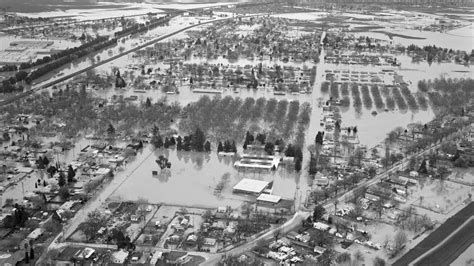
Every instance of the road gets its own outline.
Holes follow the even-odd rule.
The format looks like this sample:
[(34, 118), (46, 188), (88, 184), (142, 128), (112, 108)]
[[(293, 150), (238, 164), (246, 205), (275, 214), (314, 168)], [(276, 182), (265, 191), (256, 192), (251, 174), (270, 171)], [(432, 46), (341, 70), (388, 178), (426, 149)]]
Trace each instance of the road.
[[(84, 73), (89, 70), (105, 64), (115, 60), (126, 55), (139, 50), (163, 40), (185, 31), (202, 25), (209, 24), (221, 21), (236, 19), (238, 17), (230, 17), (228, 18), (216, 19), (191, 25), (161, 36), (130, 49), (107, 59), (102, 60), (91, 65), (83, 68), (70, 74), (59, 77), (51, 80), (44, 84), (33, 86), (30, 90), (20, 94), (1, 101), (0, 102), (0, 106), (4, 106), (33, 94), (34, 93), (62, 82), (80, 74)], [(241, 18), (244, 17), (262, 16), (261, 15), (252, 15), (240, 16)]]
[[(227, 252), (220, 254), (236, 255), (252, 250), (260, 240), (270, 240), (273, 236), (275, 231), (280, 230), (283, 234), (296, 229), (301, 225), (303, 220), (307, 218), (311, 215), (311, 211), (306, 211), (300, 210), (288, 221), (284, 224), (278, 227), (272, 229), (266, 233), (250, 241)], [(328, 201), (323, 205), (329, 214), (332, 210), (334, 201), (337, 200), (340, 202), (347, 200), (352, 194), (355, 189), (365, 186), (369, 186), (378, 182), (382, 179), (388, 177), (388, 175), (402, 169), (408, 162), (412, 156), (419, 157), (428, 154), (441, 146), (441, 142), (431, 146), (427, 149), (404, 159), (400, 162), (394, 165), (389, 169), (384, 171), (373, 178), (360, 183), (351, 190), (346, 192), (335, 199), (332, 199)], [(219, 258), (212, 258), (204, 263), (204, 265), (215, 265)]]
[[(139, 168), (153, 152), (149, 152), (151, 153), (141, 161), (131, 162), (125, 170), (116, 176), (111, 183), (105, 185), (102, 191), (96, 191), (97, 195), (88, 201), (87, 204), (80, 209), (73, 219), (70, 220), (68, 225), (65, 226), (62, 234), (58, 235), (56, 238), (48, 248), (48, 249), (52, 249), (60, 247), (57, 240), (65, 239), (71, 235), (76, 230), (79, 225), (85, 221), (89, 212), (95, 210), (105, 202), (109, 196)], [(26, 97), (34, 92), (54, 85), (86, 71), (114, 60), (125, 55), (138, 50), (187, 30), (204, 24), (208, 24), (220, 21), (235, 19), (238, 17), (229, 17), (231, 18), (217, 19), (197, 24), (187, 26), (175, 31), (159, 37), (139, 46), (133, 48), (118, 55), (75, 72), (69, 75), (58, 78), (44, 85), (34, 88), (28, 95), (24, 95), (21, 97)], [(4, 101), (0, 102), (0, 106), (11, 103), (12, 102), (21, 98), (16, 98), (8, 102)], [(258, 15), (249, 15), (243, 17), (260, 16)]]
[[(90, 200), (86, 206), (84, 206), (65, 229), (63, 234), (66, 238), (72, 234), (77, 228), (87, 217), (87, 213), (98, 208), (136, 169), (138, 169), (144, 161), (131, 163), (120, 176), (122, 178), (116, 178), (101, 191), (98, 196)], [(21, 97), (25, 97), (34, 92), (54, 85), (84, 72), (88, 70), (107, 63), (123, 56), (143, 48), (187, 30), (201, 25), (206, 24), (233, 19), (236, 19), (233, 17), (229, 18), (219, 19), (204, 22), (200, 24), (191, 25), (162, 36), (126, 51), (118, 55), (85, 68), (63, 77), (58, 78), (43, 85), (35, 88), (27, 95)], [(301, 225), (302, 221), (312, 214), (310, 211), (301, 210), (296, 212), (294, 216), (284, 224), (270, 230), (264, 234), (242, 245), (224, 253), (227, 254), (236, 255), (252, 250), (260, 240), (268, 240), (272, 238), (275, 231), (280, 229), (282, 233), (286, 233), (295, 229)], [(374, 178), (358, 184), (357, 186), (334, 199), (328, 201), (323, 206), (328, 210), (332, 209), (334, 200), (343, 201), (350, 197), (355, 189), (365, 186), (369, 186), (378, 182), (383, 178), (396, 171), (402, 169), (408, 162), (410, 157), (404, 159), (387, 170), (379, 174)], [(206, 256), (209, 260), (205, 262), (205, 265), (214, 265), (223, 253), (213, 256)], [(441, 142), (432, 146), (426, 150), (412, 156), (421, 157), (439, 147)], [(322, 67), (318, 67), (317, 77), (323, 74)], [(55, 248), (60, 246), (54, 241), (50, 248)], [(2, 101), (0, 106), (11, 102)], [(257, 16), (259, 15), (250, 15), (244, 17)], [(318, 80), (314, 87), (321, 82)], [(324, 52), (321, 55), (324, 61)], [(312, 122), (318, 124), (316, 120)]]
[[(250, 251), (257, 246), (258, 241), (266, 241), (270, 240), (274, 237), (274, 233), (278, 230), (284, 234), (296, 229), (302, 225), (302, 221), (311, 215), (311, 211), (305, 211), (301, 210), (296, 212), (292, 218), (282, 225), (274, 228), (242, 245), (236, 247), (228, 251), (215, 254), (211, 254), (204, 252), (193, 252), (188, 254), (205, 257), (206, 261), (202, 265), (216, 265), (223, 255), (237, 255)], [(80, 210), (81, 214), (76, 215), (72, 222), (64, 232), (67, 237), (76, 230), (78, 225), (84, 221), (87, 216), (86, 214), (100, 206), (116, 188), (126, 180), (134, 171), (140, 167), (143, 161), (132, 163), (131, 167), (126, 167), (131, 171), (120, 175), (124, 177), (114, 181), (102, 191), (98, 197), (93, 200), (86, 206)], [(369, 186), (378, 182), (383, 178), (387, 177), (389, 174), (401, 169), (409, 161), (409, 157), (389, 169), (379, 174), (375, 177), (359, 184), (351, 190), (337, 197), (337, 201), (343, 201), (349, 198), (352, 194), (353, 190), (365, 186)], [(87, 246), (101, 248), (114, 248), (115, 246), (97, 244), (79, 243), (73, 243), (77, 246)], [(442, 143), (438, 143), (425, 150), (413, 155), (417, 157), (427, 154), (439, 147)], [(66, 246), (68, 243), (58, 243), (58, 241), (53, 241), (49, 248), (60, 248)], [(334, 198), (323, 204), (329, 213), (333, 207)], [(170, 251), (165, 249), (144, 247), (138, 247), (139, 250), (148, 250), (150, 249), (162, 251)], [(58, 240), (61, 236), (60, 234), (57, 238)]]
[[(17, 31), (27, 29), (38, 28), (54, 26), (68, 25), (77, 24), (82, 24), (92, 22), (101, 22), (104, 20), (118, 19), (125, 18), (138, 17), (145, 16), (149, 14), (149, 12), (147, 13), (137, 14), (133, 15), (119, 16), (103, 18), (98, 19), (80, 20), (67, 21), (59, 22), (48, 23), (44, 24), (34, 25), (20, 26), (0, 29), (0, 32), (5, 32), (7, 33), (11, 31)], [(171, 12), (174, 12), (175, 10), (170, 9), (166, 11), (156, 12), (152, 12), (153, 15), (163, 14), (167, 14)]]

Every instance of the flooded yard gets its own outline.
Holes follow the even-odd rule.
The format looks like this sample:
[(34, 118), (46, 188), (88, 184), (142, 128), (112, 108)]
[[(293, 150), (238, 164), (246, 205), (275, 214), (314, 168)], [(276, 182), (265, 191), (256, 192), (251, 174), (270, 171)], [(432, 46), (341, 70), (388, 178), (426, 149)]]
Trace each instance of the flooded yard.
[(409, 201), (412, 205), (419, 206), (439, 213), (446, 214), (463, 203), (468, 197), (468, 195), (474, 193), (474, 189), (473, 187), (460, 184), (449, 181), (439, 180), (432, 180), (420, 187), (420, 190), (412, 194), (413, 195)]
[[(298, 186), (302, 187), (307, 186), (307, 182), (299, 179), (299, 175), (292, 171), (280, 168), (275, 172), (264, 171), (260, 172), (246, 172), (235, 169), (233, 165), (234, 159), (226, 157), (220, 158), (214, 151), (209, 154), (201, 153), (184, 152), (173, 150), (152, 150), (150, 146), (137, 156), (136, 160), (143, 160), (143, 164), (132, 173), (111, 196), (112, 200), (118, 199), (123, 200), (136, 200), (141, 197), (147, 199), (153, 203), (162, 203), (201, 207), (212, 207), (227, 206), (238, 207), (244, 201), (255, 201), (255, 196), (232, 193), (232, 187), (245, 177), (249, 177), (260, 180), (273, 181), (273, 194), (282, 196), (282, 198), (293, 199)], [(155, 161), (159, 155), (166, 155), (172, 164), (171, 170), (161, 172)], [(229, 176), (220, 194), (214, 194), (215, 187), (220, 183), (224, 176)], [(151, 171), (158, 171), (158, 175), (153, 175)]]

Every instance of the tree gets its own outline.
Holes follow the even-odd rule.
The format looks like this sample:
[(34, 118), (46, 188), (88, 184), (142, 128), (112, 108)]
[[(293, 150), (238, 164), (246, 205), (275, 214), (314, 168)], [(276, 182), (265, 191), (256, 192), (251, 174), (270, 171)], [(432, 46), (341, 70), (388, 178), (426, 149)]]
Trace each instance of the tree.
[(213, 216), (212, 211), (211, 213), (211, 209), (210, 211), (209, 209), (205, 211), (202, 216), (204, 221), (206, 221), (212, 218)]
[(29, 74), (25, 71), (21, 70), (22, 71), (17, 71), (19, 72), (15, 73), (15, 77), (18, 82), (25, 80), (28, 75)]
[(147, 108), (151, 107), (152, 103), (151, 102), (151, 98), (147, 97), (146, 99), (145, 106)]
[(220, 142), (218, 143), (218, 147), (217, 151), (218, 153), (223, 151), (223, 147), (222, 142)]
[(66, 179), (63, 172), (60, 172), (59, 175), (58, 180), (58, 184), (61, 188), (62, 187), (66, 184)]
[(361, 163), (365, 156), (365, 154), (363, 150), (359, 148), (357, 148), (354, 152), (354, 156), (356, 164), (359, 167), (361, 167)]
[(426, 165), (426, 160), (423, 160), (418, 170), (419, 173), (423, 174), (427, 174), (428, 172)]
[(48, 156), (43, 156), (43, 164), (46, 166), (48, 166), (50, 162), (48, 158), (46, 157)]
[(327, 212), (326, 211), (324, 207), (320, 205), (316, 205), (313, 211), (313, 221), (319, 220), (322, 219), (323, 215)]
[(74, 176), (75, 178), (75, 172), (72, 166), (70, 165), (68, 166), (67, 179), (68, 183), (75, 182)]
[(417, 157), (413, 156), (411, 157), (410, 157), (408, 165), (408, 169), (410, 170), (414, 170), (416, 168), (417, 160), (416, 162), (416, 158)]
[(400, 250), (404, 247), (408, 240), (408, 238), (405, 232), (406, 231), (400, 230), (396, 233), (394, 240), (394, 248), (395, 252), (401, 251)]
[[(162, 135), (161, 137), (159, 129), (155, 124), (154, 127), (152, 129), (152, 135), (151, 142), (154, 147), (159, 148), (163, 147), (164, 143), (163, 142)], [(177, 149), (180, 150), (180, 148)]]
[(9, 141), (10, 140), (10, 136), (8, 132), (3, 132), (3, 140), (5, 141)]
[(211, 150), (211, 145), (209, 141), (206, 141), (204, 145), (204, 148), (206, 152), (210, 152)]
[(351, 261), (351, 254), (347, 252), (345, 252), (340, 254), (336, 257), (336, 261), (338, 264), (342, 264), (347, 263)]
[(281, 234), (282, 234), (282, 230), (281, 228), (277, 228), (277, 229), (273, 231), (273, 236), (275, 241), (277, 241)]
[(160, 155), (158, 159), (159, 160), (155, 160), (158, 165), (159, 165), (161, 170), (166, 169), (164, 168), (169, 168), (171, 167), (171, 163), (167, 160), (169, 159), (167, 158), (162, 155)]
[(377, 258), (374, 258), (373, 263), (374, 266), (385, 266), (386, 264), (385, 260), (379, 257), (375, 257)]
[(437, 168), (437, 176), (442, 179), (445, 179), (448, 175), (450, 172), (445, 166), (441, 166)]
[(109, 124), (108, 128), (107, 129), (107, 134), (110, 135), (114, 135), (115, 133), (115, 129), (112, 124)]
[(454, 165), (455, 167), (466, 168), (468, 167), (468, 162), (461, 156), (454, 161)]
[(198, 127), (197, 127), (194, 134), (192, 136), (192, 148), (196, 151), (200, 152), (204, 151), (205, 136), (203, 131)]
[(363, 253), (359, 250), (358, 249), (354, 255), (354, 259), (357, 261), (364, 261), (364, 257)]
[(294, 159), (296, 160), (295, 163), (295, 171), (299, 172), (300, 171), (302, 167), (302, 163), (300, 159), (298, 158)]
[(52, 165), (48, 167), (46, 171), (47, 172), (49, 173), (51, 178), (52, 178), (57, 171), (58, 171), (56, 167)]
[(384, 165), (387, 169), (390, 165), (390, 148), (388, 144), (388, 141), (385, 146), (385, 156)]
[(433, 153), (430, 153), (428, 157), (429, 157), (429, 163), (430, 167), (434, 167), (436, 165), (438, 157), (437, 154)]
[(36, 162), (36, 164), (39, 170), (40, 169), (44, 169), (45, 167), (45, 165), (44, 165), (42, 157), (40, 156)]
[(101, 227), (105, 227), (107, 224), (107, 217), (99, 211), (95, 210), (89, 213), (87, 218), (82, 229), (83, 232), (89, 240), (93, 238), (97, 233), (97, 232)]
[(269, 155), (273, 155), (274, 153), (275, 146), (274, 143), (270, 142), (267, 142), (264, 147), (265, 152)]
[(322, 132), (318, 131), (318, 132), (315, 139), (315, 143), (318, 144), (323, 145), (323, 142), (324, 132)]
[(376, 176), (377, 172), (375, 167), (370, 167), (368, 170), (368, 174), (370, 178), (372, 178)]
[(69, 188), (66, 186), (62, 186), (61, 188), (60, 186), (59, 193), (58, 191), (60, 198), (64, 201), (66, 201), (70, 196)]

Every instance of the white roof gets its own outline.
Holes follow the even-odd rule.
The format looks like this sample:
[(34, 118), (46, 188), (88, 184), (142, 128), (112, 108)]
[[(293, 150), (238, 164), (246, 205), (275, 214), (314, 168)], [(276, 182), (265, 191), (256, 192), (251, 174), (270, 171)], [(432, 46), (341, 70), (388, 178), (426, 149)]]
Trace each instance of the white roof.
[(86, 259), (90, 258), (90, 257), (95, 251), (94, 249), (87, 247), (83, 250), (83, 254), (82, 252), (84, 258)]
[(326, 224), (319, 222), (315, 222), (314, 225), (315, 228), (325, 230), (329, 229), (330, 227)]
[(156, 264), (158, 260), (162, 258), (162, 256), (163, 252), (157, 251), (153, 254), (153, 255), (150, 261), (151, 266), (152, 265)]
[(74, 205), (77, 201), (68, 201), (64, 203), (59, 207), (59, 209), (66, 210), (70, 210)]
[(281, 196), (273, 195), (263, 193), (256, 199), (259, 201), (269, 202), (273, 203), (277, 203), (281, 200)]
[(93, 174), (96, 175), (104, 175), (109, 173), (110, 171), (110, 169), (106, 168), (100, 168)]
[(42, 228), (37, 228), (31, 232), (27, 237), (29, 239), (31, 239), (36, 240), (44, 231), (44, 229)]
[(243, 178), (238, 184), (233, 187), (233, 190), (237, 190), (242, 191), (254, 193), (259, 193), (265, 189), (269, 184), (269, 182), (260, 180), (258, 180)]
[(124, 263), (125, 259), (127, 258), (129, 253), (123, 250), (118, 250), (120, 251), (117, 251), (112, 254), (113, 258), (113, 262), (116, 263)]

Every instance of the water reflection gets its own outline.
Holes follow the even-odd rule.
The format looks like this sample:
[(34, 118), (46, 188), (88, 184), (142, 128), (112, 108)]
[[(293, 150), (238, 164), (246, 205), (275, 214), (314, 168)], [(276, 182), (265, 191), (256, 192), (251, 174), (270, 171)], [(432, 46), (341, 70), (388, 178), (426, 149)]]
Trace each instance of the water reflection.
[[(161, 149), (153, 151), (149, 146), (142, 155), (137, 155), (137, 161), (145, 160), (131, 174), (129, 178), (119, 187), (112, 197), (119, 197), (125, 200), (134, 200), (141, 196), (147, 198), (152, 202), (160, 202), (177, 204), (213, 207), (227, 205), (235, 206), (239, 205), (241, 200), (249, 200), (249, 195), (232, 194), (232, 187), (244, 177), (270, 181), (274, 181), (273, 193), (292, 200), (297, 184), (300, 180), (297, 173), (281, 168), (274, 172), (263, 171), (259, 172), (235, 169), (233, 165), (234, 158), (219, 158), (214, 151), (209, 154), (203, 153), (178, 151), (174, 149), (166, 150)], [(161, 173), (155, 162), (159, 155), (166, 155), (172, 165), (168, 173)], [(152, 171), (158, 171), (157, 175), (153, 175)], [(153, 156), (146, 157), (151, 151)], [(193, 167), (189, 167), (189, 163), (193, 163)], [(218, 187), (219, 193), (215, 194)]]

